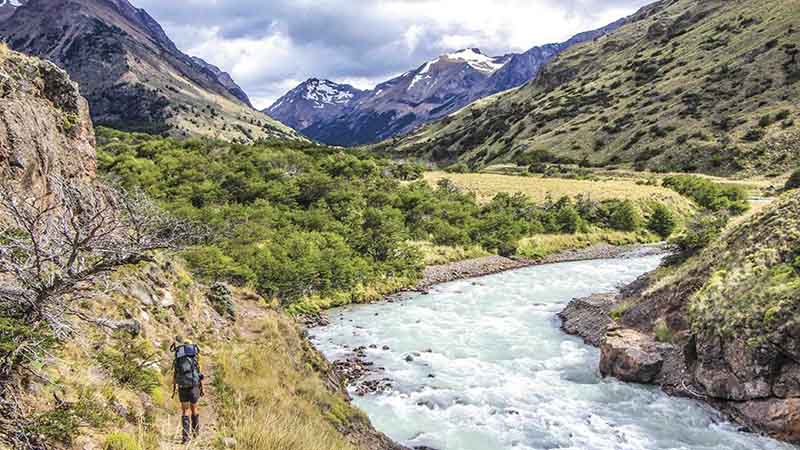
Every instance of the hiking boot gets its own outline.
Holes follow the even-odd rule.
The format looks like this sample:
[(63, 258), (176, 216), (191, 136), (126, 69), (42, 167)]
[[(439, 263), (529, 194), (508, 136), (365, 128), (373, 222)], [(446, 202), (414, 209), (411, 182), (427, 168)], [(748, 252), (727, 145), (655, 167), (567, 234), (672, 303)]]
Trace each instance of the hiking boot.
[(182, 443), (187, 444), (190, 440), (191, 436), (190, 431), (190, 427), (191, 425), (189, 416), (182, 416)]
[(200, 422), (199, 415), (192, 415), (191, 418), (192, 431), (194, 436), (197, 437), (199, 433), (200, 426)]

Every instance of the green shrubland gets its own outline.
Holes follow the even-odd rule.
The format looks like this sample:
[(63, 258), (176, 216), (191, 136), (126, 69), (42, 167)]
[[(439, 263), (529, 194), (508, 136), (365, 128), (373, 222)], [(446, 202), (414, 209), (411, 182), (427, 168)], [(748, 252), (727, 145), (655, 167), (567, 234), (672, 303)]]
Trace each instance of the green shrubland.
[(700, 206), (711, 211), (727, 211), (733, 214), (741, 214), (749, 209), (747, 193), (743, 188), (735, 185), (717, 183), (703, 177), (688, 175), (678, 175), (664, 178), (663, 185), (672, 189), (692, 199)]
[(204, 140), (179, 141), (139, 134), (127, 134), (106, 129), (99, 129), (99, 169), (126, 187), (139, 186), (169, 211), (207, 226), (206, 239), (183, 254), (192, 269), (203, 279), (252, 286), (263, 295), (280, 300), (290, 311), (303, 312), (319, 308), (373, 299), (416, 282), (428, 256), (420, 252), (419, 242), (429, 243), (427, 248), (446, 247), (469, 249), (469, 254), (495, 253), (510, 256), (518, 253), (520, 242), (527, 237), (543, 234), (569, 234), (614, 230), (634, 233), (644, 228), (642, 204), (624, 200), (594, 200), (586, 195), (547, 197), (537, 203), (525, 194), (496, 193), (489, 201), (479, 202), (474, 193), (466, 192), (445, 177), (432, 184), (417, 179), (419, 168), (396, 163), (358, 150), (347, 151), (304, 143), (264, 142), (248, 146)]

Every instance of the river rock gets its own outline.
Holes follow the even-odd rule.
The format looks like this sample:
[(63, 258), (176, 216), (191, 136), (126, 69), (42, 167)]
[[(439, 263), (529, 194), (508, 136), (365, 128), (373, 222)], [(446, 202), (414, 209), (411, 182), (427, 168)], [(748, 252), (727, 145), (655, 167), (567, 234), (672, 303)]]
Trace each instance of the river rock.
[(601, 294), (571, 301), (568, 305), (558, 316), (562, 320), (561, 329), (568, 334), (582, 337), (587, 344), (597, 347), (601, 345), (607, 331), (615, 322), (609, 317), (608, 312), (617, 299), (615, 294)]
[(601, 347), (600, 373), (604, 376), (611, 376), (627, 382), (646, 383), (654, 383), (659, 375), (664, 362), (664, 352), (673, 346), (666, 344), (659, 344), (651, 337), (633, 329), (618, 328), (609, 330)]

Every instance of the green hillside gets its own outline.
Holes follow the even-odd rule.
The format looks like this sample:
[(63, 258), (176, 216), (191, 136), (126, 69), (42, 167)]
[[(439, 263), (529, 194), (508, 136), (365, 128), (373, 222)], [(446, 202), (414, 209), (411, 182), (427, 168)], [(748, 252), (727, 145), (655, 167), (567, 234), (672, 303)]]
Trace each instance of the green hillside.
[(640, 10), (624, 27), (606, 36), (567, 51), (549, 65), (537, 79), (519, 89), (481, 101), (407, 137), (378, 145), (377, 150), (401, 156), (425, 158), (443, 165), (462, 160), (477, 168), (496, 162), (536, 161), (578, 163), (591, 166), (618, 166), (661, 171), (682, 171), (724, 174), (741, 173), (783, 173), (800, 161), (795, 144), (800, 136), (800, 2), (780, 0), (664, 0)]

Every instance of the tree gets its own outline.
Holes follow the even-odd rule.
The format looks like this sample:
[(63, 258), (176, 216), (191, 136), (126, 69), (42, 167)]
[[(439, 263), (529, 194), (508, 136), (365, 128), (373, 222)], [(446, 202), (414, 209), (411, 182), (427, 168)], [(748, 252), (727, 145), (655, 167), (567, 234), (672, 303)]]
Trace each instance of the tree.
[(111, 321), (87, 317), (75, 306), (77, 301), (86, 296), (105, 275), (122, 266), (152, 260), (151, 251), (173, 248), (191, 233), (188, 227), (164, 213), (140, 191), (124, 192), (102, 186), (86, 186), (60, 180), (49, 180), (53, 194), (33, 198), (30, 193), (7, 181), (0, 187), (0, 338), (0, 412), (4, 419), (0, 425), (0, 439), (20, 448), (36, 448), (24, 431), (25, 416), (7, 394), (8, 381), (21, 369), (32, 371), (30, 363), (43, 360), (43, 352), (73, 332), (69, 320), (75, 317), (113, 328)]
[(679, 249), (682, 255), (688, 256), (698, 252), (707, 246), (720, 236), (729, 219), (726, 214), (707, 213), (696, 216), (687, 226), (686, 232), (682, 235), (677, 237), (673, 242)]
[(609, 224), (612, 228), (623, 231), (636, 231), (641, 225), (641, 217), (635, 205), (630, 200), (625, 200), (625, 201), (618, 203), (611, 213), (609, 220)]
[(676, 226), (676, 222), (672, 213), (664, 204), (657, 204), (648, 222), (647, 227), (650, 231), (658, 235), (663, 239), (667, 239), (673, 232)]

